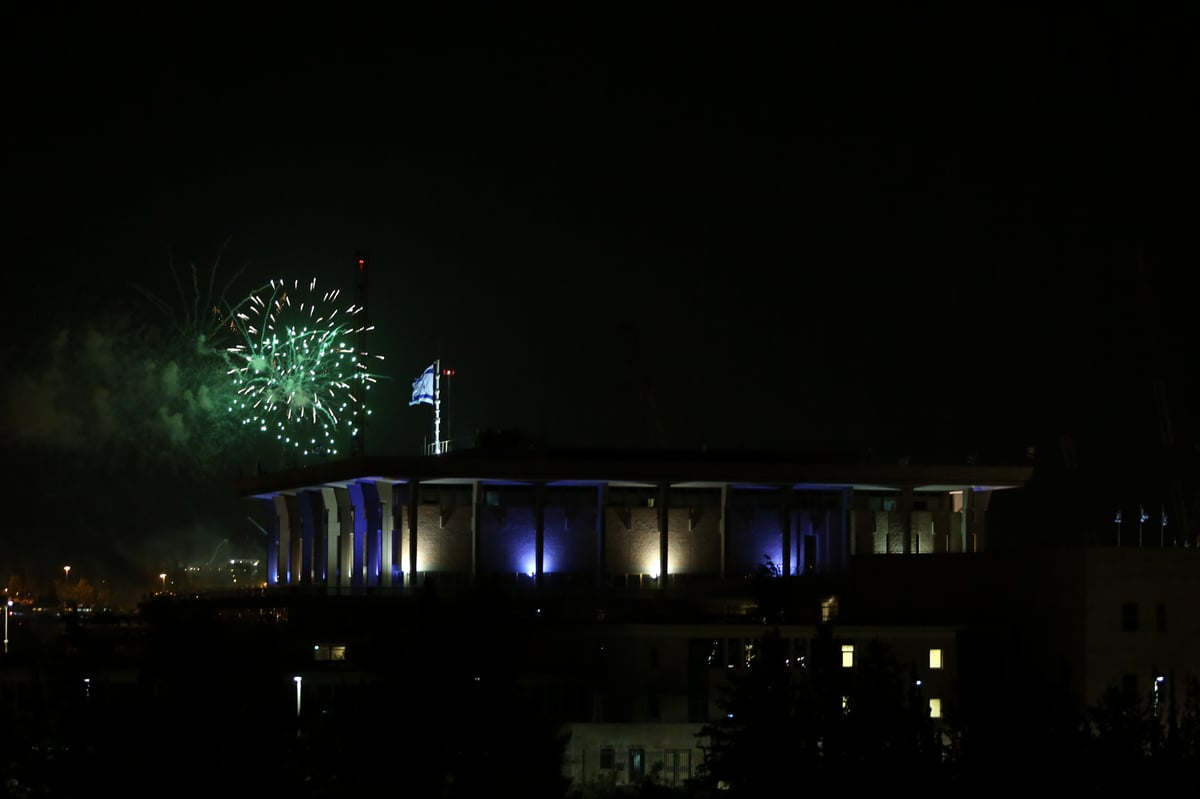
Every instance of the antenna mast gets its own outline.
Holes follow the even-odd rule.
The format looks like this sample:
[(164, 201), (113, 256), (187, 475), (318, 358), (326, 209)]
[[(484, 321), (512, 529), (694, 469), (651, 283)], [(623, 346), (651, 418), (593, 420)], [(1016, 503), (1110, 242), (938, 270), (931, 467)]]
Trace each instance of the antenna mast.
[[(367, 311), (367, 253), (361, 250), (356, 253), (357, 302), (361, 309), (360, 314), (361, 320), (357, 335), (356, 347), (358, 356), (362, 357), (366, 353), (365, 336), (369, 326), (369, 319)], [(351, 449), (351, 456), (366, 455), (365, 428), (367, 423), (366, 402), (366, 385), (364, 381), (361, 396), (361, 409), (356, 427), (354, 431)]]

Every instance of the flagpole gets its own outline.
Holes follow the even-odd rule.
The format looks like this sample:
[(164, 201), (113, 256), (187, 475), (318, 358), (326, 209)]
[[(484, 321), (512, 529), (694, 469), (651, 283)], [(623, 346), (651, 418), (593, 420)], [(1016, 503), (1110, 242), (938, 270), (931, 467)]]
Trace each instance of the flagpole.
[[(361, 321), (357, 336), (357, 346), (359, 358), (365, 354), (364, 336), (369, 327), (367, 308), (367, 253), (361, 250), (356, 253), (358, 302), (361, 307)], [(363, 410), (352, 440), (352, 455), (366, 455), (365, 428), (367, 423), (366, 402), (366, 384), (365, 380), (361, 384)]]
[(434, 406), (435, 410), (434, 423), (435, 442), (434, 449), (434, 454), (442, 454), (442, 445), (440, 437), (440, 380), (441, 374), (440, 359), (436, 359), (434, 363), (435, 370), (434, 371)]

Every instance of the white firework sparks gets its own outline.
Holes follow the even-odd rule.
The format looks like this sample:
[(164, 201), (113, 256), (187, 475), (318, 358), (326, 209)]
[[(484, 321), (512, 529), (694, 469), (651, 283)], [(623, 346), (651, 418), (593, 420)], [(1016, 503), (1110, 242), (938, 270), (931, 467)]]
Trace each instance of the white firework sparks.
[[(241, 416), (244, 424), (253, 425), (306, 454), (338, 455), (338, 443), (357, 433), (366, 410), (365, 393), (378, 378), (366, 365), (371, 356), (360, 348), (359, 339), (374, 327), (354, 321), (364, 308), (352, 304), (343, 308), (337, 305), (339, 290), (319, 292), (315, 278), (303, 287), (298, 279), (289, 284), (274, 280), (259, 294), (252, 295), (234, 315), (244, 341), (226, 350), (234, 366), (229, 370), (239, 399), (230, 411)], [(269, 287), (270, 297), (262, 296)]]

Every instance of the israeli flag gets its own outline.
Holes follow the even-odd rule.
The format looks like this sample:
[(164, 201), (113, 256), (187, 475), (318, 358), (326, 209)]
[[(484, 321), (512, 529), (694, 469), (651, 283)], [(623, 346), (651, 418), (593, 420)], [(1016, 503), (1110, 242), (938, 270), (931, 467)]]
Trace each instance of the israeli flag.
[(431, 364), (413, 383), (413, 390), (410, 402), (410, 406), (421, 404), (434, 404), (434, 395), (435, 365)]

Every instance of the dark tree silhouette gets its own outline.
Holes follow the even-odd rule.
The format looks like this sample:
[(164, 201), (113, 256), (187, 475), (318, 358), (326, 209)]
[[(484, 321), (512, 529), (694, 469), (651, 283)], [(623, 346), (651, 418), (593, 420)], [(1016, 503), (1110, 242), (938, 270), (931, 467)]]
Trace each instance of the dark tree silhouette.
[(908, 668), (899, 664), (889, 646), (875, 640), (864, 643), (854, 670), (842, 669), (831, 625), (822, 625), (806, 663), (788, 662), (778, 629), (773, 628), (759, 637), (749, 667), (732, 672), (719, 703), (725, 716), (703, 727), (699, 735), (705, 756), (696, 781), (705, 788), (726, 791), (729, 796), (760, 796), (779, 785), (781, 769), (805, 785), (896, 784), (919, 777), (927, 779), (941, 764), (940, 743), (935, 739), (926, 704)]

